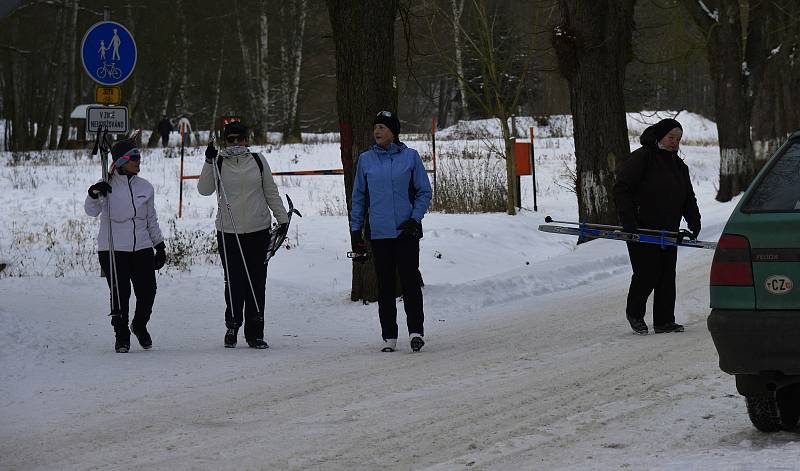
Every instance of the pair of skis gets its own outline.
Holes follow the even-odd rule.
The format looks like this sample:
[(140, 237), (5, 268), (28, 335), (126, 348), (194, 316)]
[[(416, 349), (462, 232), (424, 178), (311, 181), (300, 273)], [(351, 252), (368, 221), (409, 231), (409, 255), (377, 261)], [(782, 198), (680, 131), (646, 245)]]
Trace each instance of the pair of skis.
[[(705, 249), (716, 249), (717, 243), (692, 239), (692, 233), (684, 229), (678, 232), (648, 229), (639, 229), (636, 233), (626, 232), (619, 226), (563, 221), (555, 221), (548, 215), (544, 221), (549, 224), (539, 226), (538, 230), (543, 232), (572, 235), (576, 235), (580, 238), (591, 239), (607, 239), (658, 245), (662, 247), (674, 246), (679, 247), (689, 247)], [(564, 224), (568, 226), (553, 224)]]

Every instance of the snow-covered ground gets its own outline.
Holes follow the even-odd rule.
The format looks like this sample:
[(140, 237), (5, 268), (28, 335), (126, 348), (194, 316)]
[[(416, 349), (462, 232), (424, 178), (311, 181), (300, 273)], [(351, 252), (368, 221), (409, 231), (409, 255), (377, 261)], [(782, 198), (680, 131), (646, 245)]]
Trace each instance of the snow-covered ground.
[[(290, 195), (302, 214), (290, 232), (291, 250), (281, 251), (270, 264), (267, 292), (267, 351), (224, 348), (222, 273), (216, 255), (203, 253), (211, 241), (214, 200), (197, 195), (194, 181), (185, 181), (183, 218), (177, 220), (179, 159), (166, 157), (163, 150), (146, 150), (141, 173), (156, 186), (158, 212), (172, 251), (185, 245), (184, 267), (162, 269), (151, 325), (155, 348), (114, 354), (113, 333), (106, 316), (107, 292), (93, 256), (96, 222), (82, 213), (85, 190), (100, 174), (99, 164), (82, 153), (44, 153), (24, 162), (0, 153), (0, 200), (3, 225), (0, 229), (0, 257), (9, 264), (0, 283), (0, 469), (436, 469), (737, 469), (799, 469), (800, 435), (788, 433), (764, 435), (752, 428), (732, 378), (718, 370), (716, 353), (706, 329), (710, 251), (682, 249), (679, 260), (677, 320), (688, 325), (686, 334), (632, 336), (623, 315), (630, 270), (624, 243), (596, 241), (576, 247), (572, 238), (536, 231), (545, 216), (574, 221), (577, 206), (564, 172), (574, 161), (572, 140), (562, 136), (537, 139), (538, 214), (528, 209), (513, 217), (502, 214), (428, 214), (421, 249), (421, 270), (425, 278), (426, 345), (421, 354), (409, 355), (406, 341), (398, 353), (380, 354), (377, 306), (349, 302), (350, 264), (344, 255), (349, 245), (341, 176), (278, 177), (281, 192)], [(688, 145), (684, 149), (703, 216), (703, 239), (715, 240), (734, 204), (714, 202), (718, 148)], [(338, 143), (263, 148), (273, 170), (338, 168)], [(485, 141), (452, 138), (436, 144), (440, 156), (466, 148), (485, 149)], [(707, 123), (698, 118), (695, 126), (684, 124), (688, 143), (709, 142)], [(198, 173), (202, 160), (201, 147), (187, 152), (186, 174)], [(531, 181), (523, 177), (523, 207), (532, 208)], [(429, 155), (430, 142), (421, 141), (408, 144)]]

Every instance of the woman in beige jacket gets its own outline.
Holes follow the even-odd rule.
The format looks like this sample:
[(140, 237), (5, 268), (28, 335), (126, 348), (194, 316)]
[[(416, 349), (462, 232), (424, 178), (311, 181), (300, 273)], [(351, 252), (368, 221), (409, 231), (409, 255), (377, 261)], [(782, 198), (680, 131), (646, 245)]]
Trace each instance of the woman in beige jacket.
[(218, 204), (216, 220), (217, 240), (225, 275), (225, 291), (226, 309), (225, 314), (226, 332), (223, 343), (226, 348), (235, 348), (237, 341), (239, 328), (244, 322), (244, 336), (250, 348), (262, 349), (269, 348), (264, 339), (264, 313), (267, 267), (265, 260), (273, 214), (283, 232), (288, 228), (288, 216), (271, 173), (270, 167), (263, 155), (249, 152), (248, 143), (248, 130), (240, 121), (226, 124), (224, 129), (225, 145), (219, 152), (211, 142), (206, 150), (206, 160), (198, 184), (198, 192), (203, 195), (211, 195), (217, 192)]

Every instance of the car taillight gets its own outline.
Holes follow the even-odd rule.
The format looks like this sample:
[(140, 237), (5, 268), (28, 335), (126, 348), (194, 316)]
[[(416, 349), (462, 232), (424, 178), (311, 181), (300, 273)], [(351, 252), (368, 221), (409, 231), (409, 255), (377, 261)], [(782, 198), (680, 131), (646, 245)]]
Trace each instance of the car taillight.
[(739, 235), (723, 234), (719, 240), (714, 256), (710, 276), (710, 284), (713, 286), (753, 286), (753, 281), (749, 241), (746, 237)]

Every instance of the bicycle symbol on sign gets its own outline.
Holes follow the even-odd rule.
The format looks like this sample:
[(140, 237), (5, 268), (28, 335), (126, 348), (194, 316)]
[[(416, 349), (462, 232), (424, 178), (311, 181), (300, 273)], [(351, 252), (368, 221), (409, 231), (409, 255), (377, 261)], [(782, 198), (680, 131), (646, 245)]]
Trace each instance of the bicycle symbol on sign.
[(108, 64), (104, 61), (102, 66), (98, 67), (97, 72), (97, 76), (102, 79), (108, 76), (114, 79), (119, 79), (121, 76), (121, 69), (117, 68), (113, 62), (110, 64)]

